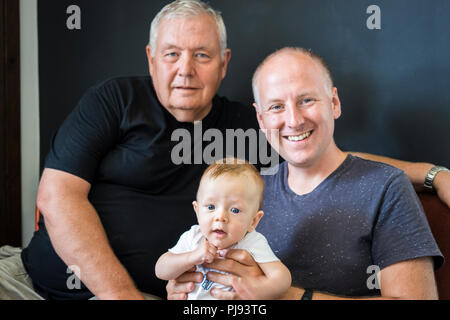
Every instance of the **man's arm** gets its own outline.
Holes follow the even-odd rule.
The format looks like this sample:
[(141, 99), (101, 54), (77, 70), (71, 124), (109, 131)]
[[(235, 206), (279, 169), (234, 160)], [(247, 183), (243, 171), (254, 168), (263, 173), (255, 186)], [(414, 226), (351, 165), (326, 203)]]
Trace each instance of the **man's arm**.
[(262, 283), (260, 284), (261, 292), (265, 295), (259, 297), (259, 300), (276, 299), (282, 297), (287, 291), (291, 285), (291, 276), (290, 272), (286, 266), (280, 261), (276, 261), (272, 262), (259, 264), (260, 267), (265, 275), (262, 279)]
[[(327, 293), (319, 292), (314, 292), (313, 297), (314, 300), (359, 300), (416, 299), (436, 299), (438, 298), (433, 269), (433, 263), (431, 257), (425, 257), (399, 262), (387, 267), (380, 271), (379, 278), (381, 290), (381, 297), (361, 297), (355, 298), (332, 295)], [(232, 293), (216, 290), (211, 292), (217, 299), (251, 299), (258, 289), (257, 284), (252, 277), (248, 275), (239, 266), (240, 262), (235, 261), (223, 263), (216, 268), (231, 273), (227, 275), (214, 273), (208, 274), (208, 279), (227, 285), (233, 283), (236, 292)], [(291, 287), (288, 291), (281, 299), (300, 300), (304, 292), (304, 288)], [(249, 258), (246, 256), (244, 265), (248, 268), (251, 264)], [(239, 258), (235, 255), (233, 259)]]
[(56, 252), (67, 265), (77, 265), (80, 270), (80, 278), (90, 291), (100, 299), (143, 299), (142, 295), (135, 286), (132, 280), (111, 249), (106, 235), (98, 215), (88, 199), (90, 184), (79, 177), (57, 170), (45, 169), (42, 176), (38, 192), (37, 205), (39, 210), (44, 217), (47, 230)]
[[(381, 296), (377, 297), (350, 297), (338, 296), (322, 292), (314, 292), (313, 296), (313, 300), (398, 300), (402, 299), (411, 300), (427, 300), (438, 299), (438, 295), (434, 276), (432, 259), (428, 257), (424, 257), (400, 262), (396, 263), (381, 270), (379, 276), (379, 281), (381, 289)], [(293, 300), (300, 300), (304, 292), (304, 289), (295, 287), (291, 287), (282, 299)]]
[[(353, 155), (366, 159), (385, 163), (398, 168), (404, 171), (414, 186), (417, 191), (424, 191), (429, 190), (424, 187), (425, 178), (428, 172), (434, 165), (429, 163), (415, 162), (409, 162), (371, 154), (355, 152), (349, 152)], [(441, 200), (450, 208), (450, 172), (440, 171), (436, 176), (433, 182), (433, 186)]]

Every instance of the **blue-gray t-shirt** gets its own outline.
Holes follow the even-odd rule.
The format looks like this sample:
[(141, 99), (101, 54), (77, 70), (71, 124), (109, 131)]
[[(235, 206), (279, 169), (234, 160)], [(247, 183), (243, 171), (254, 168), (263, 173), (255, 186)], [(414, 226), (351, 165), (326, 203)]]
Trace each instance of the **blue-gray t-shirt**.
[(309, 194), (297, 195), (289, 187), (287, 181), (287, 162), (282, 163), (277, 174), (265, 177), (265, 188), (263, 204), (264, 216), (257, 229), (265, 235), (274, 252), (292, 273), (292, 285), (340, 295), (353, 296), (379, 295), (380, 292), (369, 279), (378, 266), (380, 270), (394, 263), (410, 259), (427, 256), (434, 257), (435, 268), (441, 267), (444, 259), (433, 237), (421, 204), (407, 176), (400, 170), (385, 164), (366, 160), (349, 155), (337, 169)]

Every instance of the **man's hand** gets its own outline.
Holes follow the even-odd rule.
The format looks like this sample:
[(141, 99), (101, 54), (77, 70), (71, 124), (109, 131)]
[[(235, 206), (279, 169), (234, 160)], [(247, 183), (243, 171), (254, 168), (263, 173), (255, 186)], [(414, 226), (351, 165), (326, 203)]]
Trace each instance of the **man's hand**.
[(450, 209), (450, 172), (444, 171), (440, 171), (435, 177), (434, 181), (433, 182), (433, 186), (442, 202), (444, 202)]
[(176, 279), (168, 281), (166, 288), (167, 294), (167, 300), (186, 300), (189, 292), (191, 292), (195, 287), (195, 283), (201, 283), (203, 279), (203, 274), (195, 271), (197, 267), (193, 267), (192, 269), (186, 272)]
[(213, 272), (208, 272), (207, 277), (210, 280), (233, 288), (235, 291), (226, 291), (215, 288), (211, 289), (211, 295), (217, 299), (228, 300), (237, 300), (264, 299), (262, 290), (258, 290), (258, 286), (265, 275), (249, 253), (244, 250), (229, 250), (225, 257), (227, 259), (217, 259), (212, 263), (203, 265), (206, 267), (212, 269), (220, 270), (228, 273), (229, 274), (224, 274)]

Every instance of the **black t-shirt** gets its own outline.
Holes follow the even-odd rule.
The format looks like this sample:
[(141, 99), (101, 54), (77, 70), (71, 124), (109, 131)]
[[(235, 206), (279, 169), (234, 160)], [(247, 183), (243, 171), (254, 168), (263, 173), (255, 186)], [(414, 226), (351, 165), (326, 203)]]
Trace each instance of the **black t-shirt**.
[[(194, 123), (179, 123), (158, 101), (150, 77), (115, 78), (89, 89), (52, 139), (49, 153), (44, 167), (64, 171), (82, 178), (91, 184), (89, 199), (97, 211), (106, 232), (110, 244), (115, 253), (141, 291), (165, 297), (165, 282), (155, 278), (154, 267), (159, 256), (176, 244), (178, 238), (186, 228), (197, 221), (191, 204), (195, 197), (200, 178), (207, 165), (203, 160), (201, 164), (173, 164), (170, 151), (181, 141), (170, 141), (174, 129), (186, 129), (192, 138), (190, 152), (194, 153), (197, 147), (205, 148), (209, 142), (199, 143), (199, 136), (194, 136)], [(22, 259), (37, 291), (47, 299), (84, 299), (93, 296), (85, 287), (69, 289), (67, 283), (71, 274), (64, 263), (55, 252), (50, 242), (42, 217), (38, 229), (28, 247), (22, 251)], [(201, 122), (203, 134), (207, 129), (217, 129), (225, 136), (226, 129), (258, 129), (255, 109), (217, 96), (213, 100), (212, 110)]]

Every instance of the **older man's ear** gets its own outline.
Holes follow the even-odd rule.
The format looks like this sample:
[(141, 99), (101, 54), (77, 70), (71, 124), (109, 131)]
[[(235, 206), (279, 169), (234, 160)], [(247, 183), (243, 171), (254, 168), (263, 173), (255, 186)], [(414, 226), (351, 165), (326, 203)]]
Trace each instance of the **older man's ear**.
[(153, 64), (152, 51), (151, 47), (148, 44), (146, 47), (146, 53), (147, 59), (149, 66), (149, 72), (151, 76), (152, 74)]
[(224, 55), (224, 57), (222, 63), (223, 63), (222, 68), (222, 81), (225, 77), (227, 72), (227, 68), (230, 60), (231, 58), (231, 51), (230, 49), (226, 49)]

